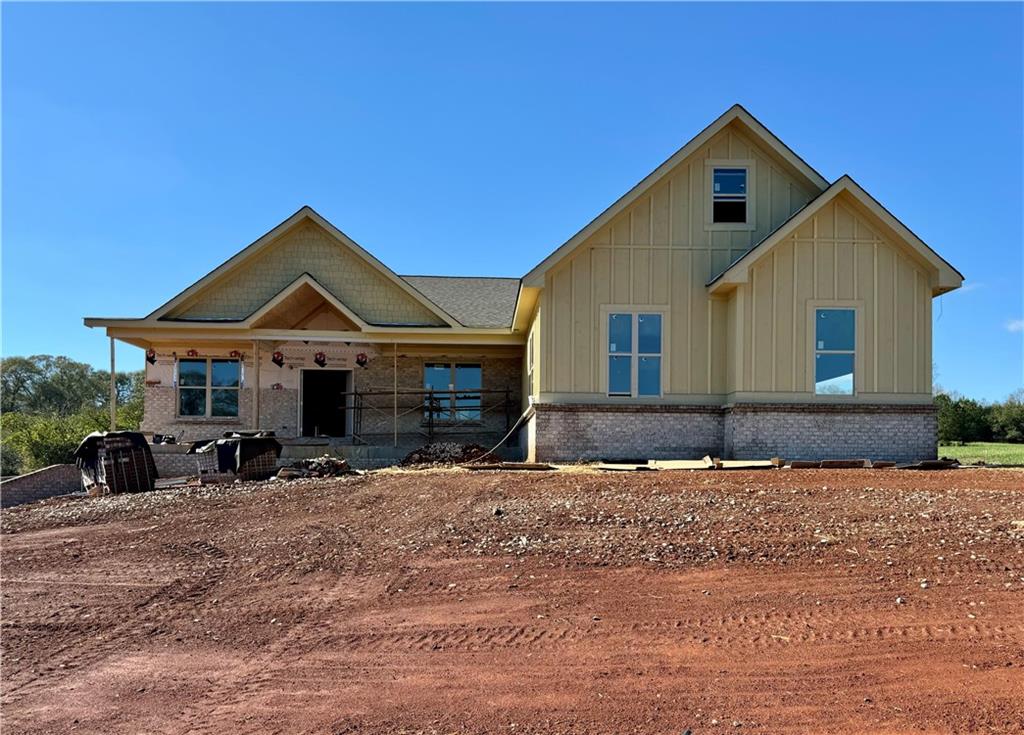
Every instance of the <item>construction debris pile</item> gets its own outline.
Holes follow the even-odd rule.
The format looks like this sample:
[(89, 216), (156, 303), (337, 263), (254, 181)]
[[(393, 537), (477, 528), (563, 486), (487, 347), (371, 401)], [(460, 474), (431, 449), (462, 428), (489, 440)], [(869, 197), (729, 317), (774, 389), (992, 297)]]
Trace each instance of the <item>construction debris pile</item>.
[(402, 466), (421, 465), (446, 465), (459, 464), (472, 461), (487, 454), (489, 450), (477, 444), (461, 444), (453, 442), (436, 442), (424, 446), (408, 454), (402, 461)]
[(113, 494), (152, 491), (158, 475), (153, 457), (146, 439), (141, 433), (126, 431), (106, 432), (94, 432), (85, 437), (73, 455), (76, 463), (82, 473), (83, 486), (91, 496)]
[(315, 478), (338, 477), (351, 474), (359, 474), (359, 471), (351, 468), (347, 460), (326, 455), (320, 457), (300, 460), (287, 467), (280, 468), (275, 477), (280, 480), (287, 480), (305, 478)]
[(263, 480), (273, 476), (277, 469), (277, 462), (282, 450), (280, 443), (273, 437), (273, 432), (226, 432), (222, 438), (213, 440), (202, 440), (194, 442), (187, 453), (196, 455), (199, 474), (202, 481), (221, 481), (238, 479), (247, 480)]

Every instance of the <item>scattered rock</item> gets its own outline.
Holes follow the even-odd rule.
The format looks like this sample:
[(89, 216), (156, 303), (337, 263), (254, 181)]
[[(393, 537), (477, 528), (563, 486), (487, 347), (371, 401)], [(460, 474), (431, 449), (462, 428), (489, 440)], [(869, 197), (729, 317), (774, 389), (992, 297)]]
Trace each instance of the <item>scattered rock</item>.
[(453, 442), (436, 442), (424, 446), (408, 454), (402, 461), (402, 466), (427, 465), (448, 465), (459, 464), (472, 461), (488, 453), (488, 449), (476, 444), (461, 444)]
[(317, 458), (305, 459), (295, 462), (289, 467), (280, 468), (276, 476), (278, 480), (286, 480), (306, 478), (338, 477), (350, 474), (358, 474), (358, 471), (352, 469), (346, 459), (324, 455)]

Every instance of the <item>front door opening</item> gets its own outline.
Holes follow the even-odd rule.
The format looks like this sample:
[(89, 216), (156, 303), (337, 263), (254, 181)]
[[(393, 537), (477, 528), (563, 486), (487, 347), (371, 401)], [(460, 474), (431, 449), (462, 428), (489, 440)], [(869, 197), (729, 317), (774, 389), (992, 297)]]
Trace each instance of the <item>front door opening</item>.
[(351, 378), (351, 370), (302, 370), (302, 436), (307, 437), (323, 436), (328, 437), (344, 437), (347, 433), (347, 397), (345, 393), (349, 391), (349, 382)]

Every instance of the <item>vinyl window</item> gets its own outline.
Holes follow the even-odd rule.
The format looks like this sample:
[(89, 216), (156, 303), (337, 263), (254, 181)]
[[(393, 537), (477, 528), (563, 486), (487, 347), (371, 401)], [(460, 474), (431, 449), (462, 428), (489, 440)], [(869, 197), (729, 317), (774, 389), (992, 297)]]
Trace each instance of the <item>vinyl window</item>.
[(712, 224), (745, 224), (748, 220), (747, 214), (748, 204), (748, 169), (744, 167), (714, 167), (712, 174)]
[(820, 308), (815, 310), (815, 393), (819, 395), (853, 395), (856, 347), (856, 313), (854, 309), (846, 308)]
[(183, 359), (178, 361), (178, 392), (177, 401), (178, 415), (184, 417), (205, 417), (209, 418), (234, 417), (239, 416), (239, 398), (241, 375), (240, 360), (206, 358), (204, 359)]
[(610, 313), (608, 317), (608, 339), (607, 348), (608, 370), (608, 396), (659, 396), (661, 392), (662, 346), (662, 315), (657, 313)]
[[(424, 364), (424, 390), (439, 392), (434, 398), (433, 420), (454, 422), (459, 421), (480, 421), (482, 417), (482, 369), (479, 363), (463, 363), (429, 362)], [(424, 420), (429, 419), (431, 408), (428, 404), (424, 410)]]

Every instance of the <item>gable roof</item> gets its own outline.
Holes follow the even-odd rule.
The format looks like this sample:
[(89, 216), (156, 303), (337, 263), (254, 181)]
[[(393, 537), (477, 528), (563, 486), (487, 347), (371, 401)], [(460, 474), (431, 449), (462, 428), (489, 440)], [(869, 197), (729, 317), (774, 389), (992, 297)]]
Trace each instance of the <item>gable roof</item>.
[(373, 268), (449, 326), (459, 326), (458, 321), (437, 304), (431, 301), (345, 234), (307, 205), (302, 208), (258, 239), (151, 313), (146, 320), (164, 319), (173, 310), (201, 292), (254, 257), (288, 231), (307, 220), (315, 223)]
[(843, 175), (840, 179), (793, 215), (775, 230), (740, 257), (707, 284), (712, 293), (730, 288), (736, 284), (746, 282), (750, 266), (769, 252), (773, 247), (793, 234), (818, 211), (841, 195), (848, 195), (887, 232), (903, 243), (938, 274), (933, 291), (934, 296), (960, 287), (964, 276), (887, 210), (848, 175)]
[(437, 276), (414, 276), (406, 275), (401, 277), (456, 318), (461, 324), (468, 327), (491, 328), (511, 327), (519, 292), (520, 278)]
[(331, 307), (360, 331), (367, 329), (368, 325), (361, 317), (345, 305), (308, 273), (304, 273), (296, 279), (246, 318), (242, 323), (243, 326), (256, 327), (266, 317), (270, 315), (291, 300), (310, 290), (320, 298), (315, 299), (317, 306), (324, 305)]
[(784, 161), (815, 190), (821, 191), (828, 187), (828, 181), (801, 158), (739, 104), (735, 104), (683, 146), (657, 168), (541, 262), (522, 278), (524, 286), (531, 287), (543, 286), (543, 274), (662, 180), (673, 169), (728, 125), (737, 121), (750, 130), (753, 135)]

